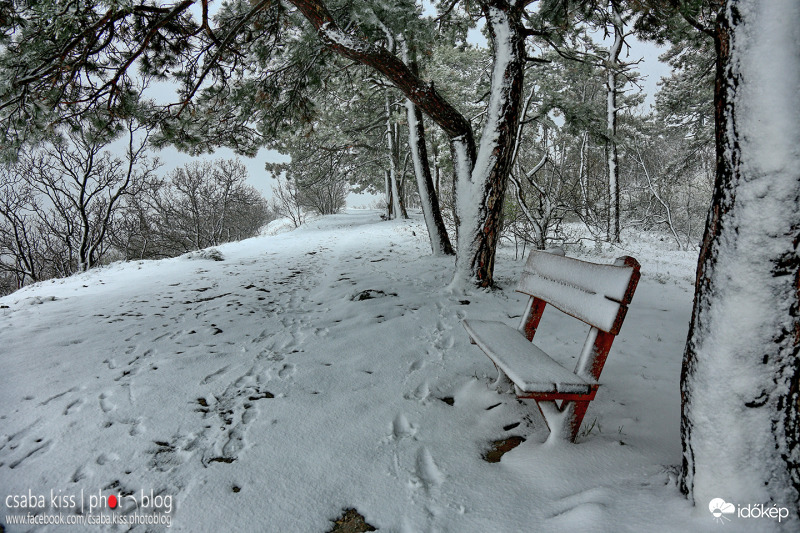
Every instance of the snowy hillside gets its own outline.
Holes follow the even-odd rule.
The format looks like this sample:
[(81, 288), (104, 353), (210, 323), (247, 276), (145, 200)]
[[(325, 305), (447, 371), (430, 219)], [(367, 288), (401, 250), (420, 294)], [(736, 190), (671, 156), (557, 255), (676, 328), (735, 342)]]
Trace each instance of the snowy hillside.
[[(444, 290), (452, 271), (452, 258), (431, 258), (422, 220), (381, 222), (377, 212), (354, 212), (318, 219), (296, 231), (220, 246), (218, 255), (201, 253), (164, 261), (119, 263), (80, 276), (37, 284), (0, 300), (0, 499), (6, 506), (0, 520), (6, 531), (29, 531), (31, 526), (11, 524), (9, 515), (25, 516), (29, 510), (8, 506), (42, 494), (46, 505), (30, 510), (31, 515), (73, 515), (81, 509), (118, 520), (159, 510), (175, 531), (325, 532), (346, 509), (355, 509), (380, 531), (505, 532), (528, 531), (736, 531), (740, 523), (716, 524), (707, 508), (694, 509), (677, 493), (674, 470), (680, 460), (678, 383), (691, 306), (694, 253), (666, 251), (646, 242), (626, 250), (603, 251), (597, 262), (632, 254), (642, 262), (642, 280), (604, 371), (601, 389), (585, 417), (586, 429), (576, 444), (542, 445), (548, 433), (533, 403), (524, 404), (487, 387), (496, 375), (491, 362), (469, 340), (459, 321), (468, 316), (517, 322), (525, 301), (512, 290), (522, 266), (508, 249), (500, 250), (496, 276), (503, 290), (449, 296)], [(567, 362), (576, 357), (586, 333), (577, 322), (550, 309), (536, 338), (545, 350)], [(482, 459), (493, 441), (513, 436), (527, 439), (495, 464)], [(139, 524), (132, 531), (160, 530), (165, 527)], [(117, 524), (101, 529), (126, 532), (130, 526)], [(38, 526), (43, 531), (61, 530), (61, 526)]]

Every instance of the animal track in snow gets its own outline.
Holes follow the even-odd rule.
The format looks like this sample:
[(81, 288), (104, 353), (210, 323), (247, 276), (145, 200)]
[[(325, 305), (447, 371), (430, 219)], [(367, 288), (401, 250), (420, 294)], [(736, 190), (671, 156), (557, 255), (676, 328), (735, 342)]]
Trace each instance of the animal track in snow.
[(440, 350), (446, 350), (453, 347), (455, 341), (453, 336), (448, 334), (441, 337), (434, 342), (434, 346)]
[(54, 395), (48, 398), (39, 404), (40, 406), (44, 406), (48, 404), (52, 401), (61, 397), (69, 393), (77, 391), (77, 387), (74, 387), (60, 393)]
[(96, 458), (95, 462), (99, 465), (104, 465), (108, 463), (118, 461), (120, 457), (114, 453), (102, 453)]
[(404, 398), (411, 400), (415, 400), (423, 402), (428, 398), (430, 393), (428, 381), (424, 381), (412, 392), (404, 394)]
[(84, 402), (83, 400), (79, 398), (73, 401), (66, 406), (62, 414), (66, 416), (74, 412), (78, 411)]
[(222, 374), (226, 373), (230, 365), (227, 365), (206, 376), (201, 380), (200, 385), (204, 385), (212, 382), (219, 378)]

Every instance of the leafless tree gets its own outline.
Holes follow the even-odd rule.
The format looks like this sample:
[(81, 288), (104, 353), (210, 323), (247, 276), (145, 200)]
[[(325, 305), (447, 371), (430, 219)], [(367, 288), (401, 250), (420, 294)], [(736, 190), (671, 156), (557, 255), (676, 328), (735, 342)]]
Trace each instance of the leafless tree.
[(145, 152), (150, 133), (150, 129), (133, 119), (126, 119), (121, 129), (125, 143), (123, 158), (112, 155), (112, 144), (120, 131), (113, 131), (103, 122), (84, 121), (71, 123), (57, 140), (22, 150), (17, 161), (3, 168), (0, 195), (0, 270), (14, 274), (18, 288), (28, 282), (84, 271), (98, 264), (106, 254), (110, 244), (109, 236), (125, 197), (136, 193), (151, 177), (159, 165), (158, 160), (148, 157)]
[(277, 185), (272, 187), (273, 197), (270, 206), (277, 215), (291, 220), (295, 227), (298, 227), (304, 223), (306, 215), (302, 206), (301, 192), (295, 181), (284, 177), (277, 177)]
[(152, 180), (139, 196), (129, 199), (123, 225), (118, 231), (115, 243), (123, 250), (127, 258), (147, 258), (170, 257), (191, 251), (254, 236), (271, 218), (266, 201), (256, 189), (246, 183), (248, 169), (238, 160), (218, 160), (216, 161), (192, 162), (174, 170), (166, 180)]

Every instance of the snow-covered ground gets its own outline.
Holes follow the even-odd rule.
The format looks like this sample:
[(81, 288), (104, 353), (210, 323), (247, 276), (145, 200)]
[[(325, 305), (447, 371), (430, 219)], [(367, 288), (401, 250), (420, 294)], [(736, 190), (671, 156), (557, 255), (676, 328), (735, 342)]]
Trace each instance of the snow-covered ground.
[[(669, 251), (670, 242), (647, 236), (621, 250), (593, 251), (592, 260), (609, 262), (618, 255), (635, 255), (643, 265), (642, 280), (603, 374), (601, 389), (585, 417), (585, 430), (576, 444), (544, 445), (547, 431), (535, 407), (489, 389), (496, 374), (490, 360), (471, 344), (459, 321), (465, 317), (497, 319), (516, 325), (525, 300), (512, 290), (522, 266), (509, 249), (500, 250), (495, 274), (502, 289), (454, 296), (444, 290), (453, 269), (452, 258), (431, 258), (422, 220), (382, 222), (375, 210), (318, 218), (299, 229), (218, 247), (222, 260), (204, 252), (164, 261), (119, 263), (78, 276), (31, 286), (0, 300), (0, 521), (8, 532), (38, 529), (11, 523), (9, 516), (91, 515), (98, 520), (132, 520), (160, 510), (176, 531), (325, 532), (346, 509), (354, 508), (379, 531), (504, 532), (529, 531), (766, 531), (773, 522), (737, 520), (719, 526), (705, 505), (693, 509), (675, 487), (680, 454), (678, 382), (690, 313), (696, 253)], [(581, 323), (549, 309), (537, 334), (538, 344), (569, 365), (586, 336)], [(494, 440), (521, 435), (527, 440), (492, 464), (481, 459)], [(82, 529), (126, 531), (130, 525), (104, 525)], [(132, 531), (161, 530), (165, 526), (141, 525)], [(107, 507), (111, 495), (121, 499), (117, 509)], [(16, 507), (22, 501), (38, 505), (30, 510)], [(63, 526), (37, 526), (42, 531), (61, 530)]]

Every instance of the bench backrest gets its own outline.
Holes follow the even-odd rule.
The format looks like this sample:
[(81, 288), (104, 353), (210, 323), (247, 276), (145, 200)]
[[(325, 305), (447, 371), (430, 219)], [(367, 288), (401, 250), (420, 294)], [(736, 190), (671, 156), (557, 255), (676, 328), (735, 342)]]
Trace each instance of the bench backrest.
[(532, 251), (529, 257), (517, 290), (530, 296), (529, 303), (518, 328), (530, 341), (534, 337), (546, 305), (550, 304), (564, 312), (592, 326), (577, 361), (575, 373), (585, 379), (598, 380), (614, 339), (621, 327), (640, 277), (640, 266), (637, 260), (628, 256), (618, 258), (613, 265), (602, 265), (565, 257), (562, 250), (558, 252)]
[(640, 264), (632, 257), (621, 257), (612, 265), (596, 264), (543, 251), (533, 251), (529, 256), (517, 290), (547, 303), (574, 317), (603, 331), (616, 335), (619, 331), (639, 279)]

